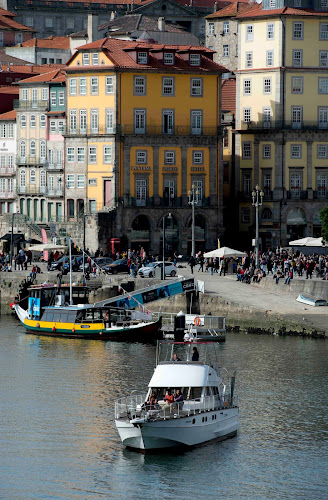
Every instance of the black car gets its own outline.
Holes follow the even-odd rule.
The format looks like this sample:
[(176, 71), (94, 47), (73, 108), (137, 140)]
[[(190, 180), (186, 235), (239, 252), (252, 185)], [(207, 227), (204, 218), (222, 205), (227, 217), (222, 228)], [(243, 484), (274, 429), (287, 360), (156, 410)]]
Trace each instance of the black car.
[(129, 273), (128, 259), (121, 259), (115, 261), (111, 264), (102, 268), (107, 273), (112, 274), (116, 274), (120, 272), (125, 272)]

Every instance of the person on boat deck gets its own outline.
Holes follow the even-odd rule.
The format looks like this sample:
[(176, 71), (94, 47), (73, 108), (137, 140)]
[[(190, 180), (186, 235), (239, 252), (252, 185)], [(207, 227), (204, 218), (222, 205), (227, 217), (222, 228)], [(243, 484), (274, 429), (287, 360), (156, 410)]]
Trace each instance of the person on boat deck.
[(198, 361), (199, 359), (199, 353), (197, 349), (197, 347), (193, 347), (192, 361)]
[(147, 407), (147, 409), (155, 409), (159, 408), (158, 400), (157, 397), (154, 392), (152, 392), (149, 397), (147, 401), (142, 405)]
[(183, 402), (184, 402), (183, 396), (179, 389), (176, 389), (174, 399), (175, 406), (181, 410), (183, 406)]
[(176, 355), (178, 354), (174, 353), (172, 359), (172, 361), (181, 361), (181, 359)]
[(165, 405), (162, 407), (165, 409), (170, 409), (170, 411), (172, 410), (172, 406), (174, 401), (174, 396), (171, 392), (169, 388), (166, 392), (164, 399)]

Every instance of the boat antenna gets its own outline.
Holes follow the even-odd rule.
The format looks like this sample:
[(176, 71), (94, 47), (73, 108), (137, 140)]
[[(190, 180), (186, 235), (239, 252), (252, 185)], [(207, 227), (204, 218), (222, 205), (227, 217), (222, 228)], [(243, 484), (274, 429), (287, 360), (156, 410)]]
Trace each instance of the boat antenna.
[(69, 287), (70, 293), (70, 297), (69, 302), (71, 306), (73, 304), (72, 293), (72, 261), (71, 248), (72, 240), (70, 236), (69, 238), (69, 267), (70, 273), (69, 271), (70, 283), (70, 289)]
[(231, 400), (230, 403), (232, 407), (233, 401), (234, 390), (236, 374), (236, 370), (235, 370), (231, 378), (231, 383), (230, 398)]

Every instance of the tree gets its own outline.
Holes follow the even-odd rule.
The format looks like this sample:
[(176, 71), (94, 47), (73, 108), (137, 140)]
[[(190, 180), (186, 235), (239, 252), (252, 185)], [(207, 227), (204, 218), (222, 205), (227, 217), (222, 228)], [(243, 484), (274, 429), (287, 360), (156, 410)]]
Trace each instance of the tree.
[(320, 211), (320, 217), (322, 224), (322, 235), (323, 241), (327, 243), (328, 241), (328, 206), (327, 206)]

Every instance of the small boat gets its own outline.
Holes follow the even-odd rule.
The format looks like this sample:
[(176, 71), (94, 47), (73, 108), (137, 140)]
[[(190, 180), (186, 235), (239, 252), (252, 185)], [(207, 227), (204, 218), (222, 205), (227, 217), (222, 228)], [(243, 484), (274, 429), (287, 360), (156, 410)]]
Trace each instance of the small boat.
[(308, 294), (299, 294), (297, 298), (295, 299), (299, 302), (312, 306), (316, 307), (321, 306), (327, 306), (327, 302), (325, 299), (321, 299)]
[(122, 308), (108, 307), (99, 307), (89, 304), (85, 304), (61, 306), (46, 306), (41, 313), (38, 303), (36, 306), (30, 305), (29, 310), (24, 310), (17, 304), (14, 305), (18, 318), (29, 333), (59, 337), (74, 338), (82, 338), (103, 340), (140, 341), (151, 341), (155, 339), (161, 338), (161, 318), (153, 322), (151, 315), (137, 311)]
[(226, 338), (226, 324), (224, 316), (203, 315), (197, 314), (185, 314), (181, 311), (177, 314), (172, 314), (162, 313), (163, 319), (163, 324), (162, 329), (164, 338), (171, 339), (178, 341), (196, 341), (225, 342)]
[[(235, 372), (230, 380), (229, 389), (223, 382), (218, 366), (213, 361), (211, 353), (217, 354), (218, 343), (205, 342), (176, 342), (164, 341), (158, 343), (156, 368), (148, 386), (148, 394), (132, 394), (121, 398), (115, 402), (115, 423), (122, 442), (126, 446), (137, 451), (143, 452), (160, 450), (168, 448), (178, 448), (191, 447), (213, 441), (226, 439), (235, 435), (239, 428), (239, 410), (234, 396)], [(166, 394), (173, 396), (176, 401), (168, 403)], [(199, 355), (198, 361), (194, 360), (195, 347)]]

